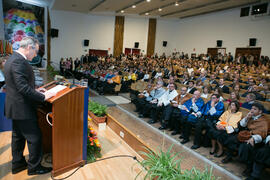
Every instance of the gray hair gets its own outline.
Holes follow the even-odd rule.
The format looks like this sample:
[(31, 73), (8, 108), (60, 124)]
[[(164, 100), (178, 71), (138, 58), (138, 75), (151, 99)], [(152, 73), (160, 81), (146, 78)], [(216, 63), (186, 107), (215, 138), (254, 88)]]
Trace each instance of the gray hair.
[(25, 37), (19, 42), (20, 48), (24, 48), (24, 49), (28, 47), (29, 46), (35, 47), (38, 43), (39, 44), (38, 40), (32, 37), (28, 36), (29, 37)]

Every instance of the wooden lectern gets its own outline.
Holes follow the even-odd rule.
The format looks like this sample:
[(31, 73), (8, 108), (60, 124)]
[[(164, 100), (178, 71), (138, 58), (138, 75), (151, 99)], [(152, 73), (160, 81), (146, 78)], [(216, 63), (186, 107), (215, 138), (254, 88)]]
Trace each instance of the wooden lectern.
[[(52, 153), (52, 175), (57, 176), (70, 170), (74, 168), (86, 164), (87, 138), (87, 122), (88, 100), (89, 90), (88, 88), (77, 85), (77, 87), (70, 88), (68, 87), (58, 92), (56, 96), (51, 98), (48, 100), (38, 108), (38, 120), (40, 128), (42, 132), (43, 149), (44, 153)], [(48, 90), (56, 86), (57, 86), (58, 82), (54, 81), (42, 87)], [(52, 126), (47, 122), (48, 119)]]

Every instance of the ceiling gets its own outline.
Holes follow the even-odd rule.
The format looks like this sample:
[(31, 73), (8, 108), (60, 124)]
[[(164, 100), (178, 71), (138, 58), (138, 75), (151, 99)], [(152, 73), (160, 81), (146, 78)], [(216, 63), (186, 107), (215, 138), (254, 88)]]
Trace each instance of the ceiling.
[[(97, 14), (120, 15), (135, 15), (144, 17), (148, 16), (150, 17), (173, 18), (184, 18), (204, 14), (223, 10), (252, 4), (256, 3), (269, 2), (269, 0), (151, 0), (148, 2), (145, 0), (45, 0), (51, 2), (52, 9), (57, 10), (71, 11), (75, 12)], [(178, 6), (175, 6), (177, 2)]]

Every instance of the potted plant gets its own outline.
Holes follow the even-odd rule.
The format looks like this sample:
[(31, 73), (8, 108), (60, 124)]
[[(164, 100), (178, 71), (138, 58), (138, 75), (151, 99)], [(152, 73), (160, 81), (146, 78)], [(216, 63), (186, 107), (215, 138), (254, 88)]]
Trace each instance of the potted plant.
[(99, 103), (92, 101), (90, 101), (88, 107), (88, 113), (89, 115), (97, 125), (99, 123), (103, 123), (106, 121), (107, 115), (106, 117), (107, 111), (107, 106), (99, 104)]
[(217, 179), (213, 176), (212, 171), (212, 167), (210, 171), (209, 172), (207, 168), (202, 172), (198, 170), (194, 167), (190, 170), (184, 170), (186, 171), (181, 170), (181, 159), (177, 159), (179, 153), (171, 153), (171, 152), (173, 145), (168, 149), (165, 153), (160, 147), (158, 152), (156, 152), (150, 149), (146, 148), (146, 152), (140, 152), (140, 154), (144, 156), (144, 160), (140, 162), (140, 163), (144, 169), (139, 172), (135, 179), (143, 172), (146, 170), (146, 175), (145, 173), (144, 179), (157, 180), (180, 180), (178, 179), (185, 180), (213, 180)]

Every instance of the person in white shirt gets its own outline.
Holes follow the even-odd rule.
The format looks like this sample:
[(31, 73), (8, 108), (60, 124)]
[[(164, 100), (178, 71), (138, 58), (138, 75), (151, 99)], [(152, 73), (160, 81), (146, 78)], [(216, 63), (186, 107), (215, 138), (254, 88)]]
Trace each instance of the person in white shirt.
[(169, 88), (158, 100), (157, 106), (154, 106), (151, 110), (151, 118), (154, 120), (156, 120), (159, 112), (162, 112), (161, 125), (162, 126), (158, 129), (162, 130), (167, 128), (170, 117), (172, 113), (173, 108), (172, 108), (170, 104), (171, 102), (178, 94), (175, 88), (176, 88), (176, 86), (173, 82), (172, 84), (169, 84)]
[(259, 180), (263, 170), (266, 167), (270, 167), (270, 135), (268, 135), (265, 140), (264, 142), (264, 146), (257, 149), (255, 151), (253, 154), (254, 158), (253, 167), (252, 165), (252, 170), (249, 177), (246, 179), (251, 180)]

